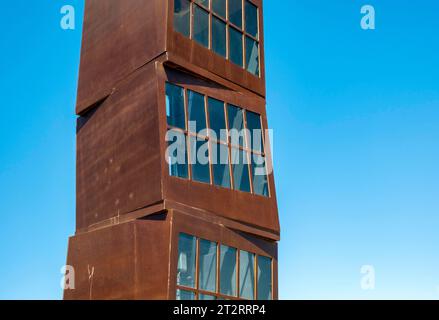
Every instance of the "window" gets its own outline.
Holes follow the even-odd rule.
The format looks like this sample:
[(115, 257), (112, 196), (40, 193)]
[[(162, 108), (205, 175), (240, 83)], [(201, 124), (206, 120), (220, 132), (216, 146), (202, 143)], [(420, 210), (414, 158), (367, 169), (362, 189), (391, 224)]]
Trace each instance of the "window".
[(191, 161), (190, 161), (192, 169), (192, 179), (198, 182), (210, 184), (209, 154), (208, 147), (208, 143), (205, 139), (198, 137), (190, 136), (190, 153)]
[(246, 39), (246, 67), (247, 71), (255, 75), (259, 75), (259, 52), (258, 43), (254, 40), (251, 38), (247, 36)]
[(189, 291), (181, 290), (177, 290), (176, 299), (177, 300), (195, 300), (195, 294), (193, 292)]
[(213, 173), (214, 185), (225, 188), (231, 188), (230, 170), (229, 163), (230, 163), (229, 158), (229, 150), (227, 145), (220, 143), (211, 143), (212, 161)]
[(236, 275), (237, 258), (236, 253), (237, 255), (237, 249), (222, 245), (220, 251), (221, 251), (220, 270), (220, 293), (230, 296), (236, 296), (237, 292), (236, 284), (236, 280), (237, 274)]
[(248, 0), (174, 0), (174, 29), (185, 36), (194, 40), (201, 45), (211, 50), (226, 59), (243, 68), (252, 74), (258, 77), (260, 76), (259, 19), (259, 11), (258, 7)]
[(239, 270), (240, 278), (240, 297), (247, 299), (254, 300), (255, 282), (254, 268), (255, 254), (240, 250), (240, 266)]
[(190, 6), (191, 4), (189, 0), (174, 0), (174, 29), (185, 36), (188, 37), (190, 36)]
[(167, 121), (168, 125), (179, 128), (185, 129), (185, 124), (184, 101), (184, 89), (180, 87), (167, 83), (166, 86), (166, 105)]
[(210, 129), (215, 133), (215, 137), (211, 137), (215, 140), (219, 140), (227, 142), (226, 124), (225, 117), (224, 102), (210, 97), (208, 101), (209, 105), (208, 112), (209, 110), (209, 119)]
[(168, 148), (168, 154), (169, 172), (170, 176), (173, 176), (185, 179), (189, 178), (188, 177), (187, 152), (187, 142), (185, 134), (180, 131), (174, 130), (170, 130), (167, 132)]
[(258, 293), (257, 300), (272, 300), (272, 261), (270, 258), (262, 256), (258, 256), (257, 260), (258, 268), (257, 266), (258, 274)]
[(233, 105), (228, 105), (228, 111), (229, 127), (231, 138), (231, 143), (232, 145), (244, 147), (245, 146), (244, 125), (244, 111), (240, 108)]
[(206, 129), (206, 120), (205, 107), (204, 96), (200, 94), (190, 90), (188, 90), (188, 110), (189, 126), (189, 130), (193, 133), (198, 133)]
[(234, 63), (242, 67), (243, 65), (243, 44), (242, 46), (243, 40), (243, 36), (241, 32), (232, 27), (229, 27), (229, 40), (230, 56), (230, 60)]
[(261, 196), (270, 197), (262, 121), (261, 116), (255, 113), (225, 102), (173, 84), (166, 83), (166, 107), (168, 130), (166, 137), (169, 146), (167, 154), (169, 166), (169, 175), (219, 187), (237, 190)]
[(212, 292), (216, 292), (216, 279), (217, 271), (216, 273), (217, 261), (217, 245), (216, 243), (201, 239), (200, 241), (199, 264), (199, 279), (200, 283), (199, 288), (202, 290)]
[(212, 17), (212, 50), (219, 55), (223, 56), (225, 58), (227, 57), (227, 53), (226, 51), (227, 47), (226, 42), (226, 23), (221, 20), (221, 19), (214, 17)]
[(252, 299), (268, 300), (272, 299), (272, 259), (267, 257), (258, 255), (209, 240), (198, 238), (181, 232), (179, 236), (178, 253), (177, 288), (176, 296), (178, 300), (221, 300)]
[(268, 181), (266, 169), (265, 157), (257, 154), (252, 154), (252, 169), (253, 191), (255, 194), (268, 197), (269, 195), (268, 185)]
[(250, 2), (249, 1), (245, 1), (245, 26), (246, 32), (255, 38), (258, 38), (258, 8)]
[(196, 252), (196, 238), (192, 236), (185, 234), (181, 234), (179, 238), (178, 249), (178, 257), (177, 284), (179, 285), (191, 288), (195, 288)]
[(194, 1), (202, 5), (207, 8), (209, 7), (209, 0), (196, 0)]
[(233, 176), (235, 189), (245, 192), (251, 192), (249, 176), (248, 160), (248, 156), (247, 152), (241, 149), (236, 148), (232, 147), (231, 155), (232, 159)]
[(253, 112), (248, 111), (246, 112), (247, 120), (247, 127), (249, 131), (250, 135), (251, 134), (249, 138), (250, 142), (250, 148), (255, 151), (262, 152), (264, 151), (263, 140), (262, 126), (261, 119), (260, 115), (257, 114)]

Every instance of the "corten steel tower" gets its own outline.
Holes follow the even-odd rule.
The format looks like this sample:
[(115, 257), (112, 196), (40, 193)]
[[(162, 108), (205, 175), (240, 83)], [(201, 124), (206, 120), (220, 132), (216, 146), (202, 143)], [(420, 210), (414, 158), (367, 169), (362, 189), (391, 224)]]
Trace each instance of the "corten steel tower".
[[(76, 234), (69, 241), (67, 263), (75, 268), (75, 289), (64, 291), (64, 299), (277, 299), (277, 243), (280, 233), (274, 180), (272, 171), (269, 141), (257, 129), (267, 129), (265, 89), (264, 46), (262, 0), (87, 0), (86, 4), (77, 103), (77, 193)], [(210, 155), (207, 164), (189, 160), (207, 144), (204, 154)], [(219, 130), (246, 129), (239, 139), (235, 141)], [(213, 161), (215, 153), (225, 155), (225, 161)], [(173, 162), (182, 150), (184, 162)], [(171, 152), (167, 150), (174, 141), (179, 148)], [(204, 133), (198, 129), (209, 129), (219, 135)], [(189, 121), (196, 121), (196, 130), (189, 125)]]

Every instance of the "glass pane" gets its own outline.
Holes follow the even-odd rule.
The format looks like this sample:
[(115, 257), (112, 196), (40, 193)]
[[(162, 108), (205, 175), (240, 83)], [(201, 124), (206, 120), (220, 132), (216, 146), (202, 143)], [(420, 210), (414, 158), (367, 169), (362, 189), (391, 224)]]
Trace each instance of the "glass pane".
[(220, 267), (220, 293), (231, 296), (237, 296), (236, 283), (236, 255), (237, 249), (233, 248), (223, 245), (221, 245), (220, 252), (221, 250)]
[(209, 295), (199, 294), (199, 300), (216, 300), (216, 297), (214, 296)]
[(247, 129), (249, 130), (249, 134), (250, 144), (251, 149), (259, 152), (263, 152), (264, 151), (263, 144), (262, 136), (263, 136), (262, 130), (261, 119), (260, 115), (249, 111), (246, 112), (247, 122)]
[(195, 288), (195, 273), (196, 263), (195, 265), (196, 257), (196, 238), (192, 236), (185, 234), (180, 234), (179, 238), (178, 251), (179, 252), (178, 259), (177, 284), (188, 287)]
[(226, 0), (212, 0), (212, 11), (224, 18), (226, 18)]
[(255, 258), (254, 254), (244, 251), (240, 251), (240, 297), (247, 299), (254, 300), (254, 287), (255, 283), (254, 266), (254, 262)]
[(255, 194), (264, 196), (269, 197), (268, 183), (267, 172), (266, 168), (265, 157), (256, 154), (252, 154), (252, 172), (253, 186), (253, 190)]
[(186, 0), (174, 0), (174, 30), (188, 37), (190, 36), (190, 1)]
[(247, 153), (242, 150), (236, 148), (232, 148), (232, 166), (234, 181), (234, 188), (241, 191), (246, 192), (251, 192), (250, 185), (248, 167)]
[(227, 143), (227, 138), (226, 125), (224, 107), (224, 102), (211, 98), (209, 98), (208, 102), (209, 114), (209, 118), (210, 128), (215, 134), (214, 139), (217, 140), (219, 139)]
[(167, 159), (169, 167), (169, 175), (181, 178), (187, 179), (188, 177), (187, 149), (187, 139), (184, 133), (174, 130), (169, 130), (166, 135), (166, 141), (168, 141), (168, 147), (167, 151), (168, 159)]
[(269, 258), (261, 256), (258, 256), (257, 262), (258, 266), (258, 295), (257, 300), (272, 300), (272, 260)]
[(258, 8), (254, 5), (248, 1), (246, 1), (245, 6), (245, 26), (246, 32), (255, 37), (256, 39), (258, 36)]
[(199, 273), (199, 285), (200, 289), (205, 291), (216, 292), (216, 281), (217, 259), (217, 245), (216, 243), (201, 239), (200, 241)]
[(186, 128), (185, 123), (184, 98), (184, 89), (178, 86), (166, 82), (166, 107), (167, 121), (168, 125), (184, 129)]
[(249, 72), (257, 76), (259, 76), (259, 52), (258, 43), (249, 37), (246, 37), (246, 67)]
[(226, 57), (226, 24), (222, 21), (216, 17), (212, 17), (212, 48), (214, 52), (224, 57)]
[(202, 5), (203, 5), (207, 8), (209, 8), (209, 0), (196, 0), (194, 1)]
[(229, 18), (230, 22), (237, 26), (237, 27), (242, 28), (242, 0), (229, 0)]
[(234, 145), (245, 146), (245, 142), (244, 119), (244, 113), (242, 109), (232, 105), (228, 105), (228, 122), (229, 128), (230, 142)]
[(182, 290), (177, 290), (176, 296), (176, 300), (195, 300), (195, 294), (193, 292)]
[(208, 147), (208, 142), (203, 139), (191, 136), (190, 138), (190, 156), (192, 167), (192, 180), (204, 183), (210, 184), (209, 154)]
[[(188, 126), (190, 132), (197, 133), (201, 131), (206, 129), (206, 125), (205, 104), (204, 95), (199, 94), (193, 91), (188, 90), (188, 119), (189, 123)], [(206, 135), (206, 132), (202, 132), (200, 133)]]
[(242, 33), (231, 27), (229, 27), (229, 41), (230, 59), (232, 62), (242, 67), (243, 65), (243, 54)]
[(226, 188), (231, 188), (230, 174), (229, 165), (229, 155), (228, 146), (226, 145), (216, 143), (211, 144), (212, 155), (211, 153), (213, 171), (214, 185)]
[(194, 11), (193, 32), (194, 38), (197, 42), (206, 47), (209, 47), (209, 15), (206, 11), (195, 5), (194, 7)]

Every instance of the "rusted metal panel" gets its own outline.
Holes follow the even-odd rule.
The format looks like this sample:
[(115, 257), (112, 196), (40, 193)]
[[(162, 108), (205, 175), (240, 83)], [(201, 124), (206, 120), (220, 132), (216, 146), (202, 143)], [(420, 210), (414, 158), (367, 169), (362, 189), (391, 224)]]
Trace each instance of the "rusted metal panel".
[(77, 140), (77, 229), (81, 229), (107, 219), (117, 219), (123, 215), (157, 202), (163, 199), (161, 187), (161, 168), (162, 162), (160, 148), (160, 143), (157, 108), (157, 84), (155, 74), (155, 64), (152, 63), (131, 76), (119, 86), (113, 94), (84, 119), (80, 118), (82, 124), (78, 127)]

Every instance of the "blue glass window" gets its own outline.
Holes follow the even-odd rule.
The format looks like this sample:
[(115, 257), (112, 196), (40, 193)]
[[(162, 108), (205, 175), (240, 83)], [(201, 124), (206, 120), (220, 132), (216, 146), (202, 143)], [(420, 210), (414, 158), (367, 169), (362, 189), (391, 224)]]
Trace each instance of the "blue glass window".
[(209, 16), (208, 12), (198, 6), (195, 5), (194, 8), (193, 30), (193, 34), (195, 41), (196, 41), (202, 45), (207, 48), (209, 47)]
[(190, 1), (186, 0), (174, 0), (174, 29), (185, 36), (188, 37), (190, 36)]

